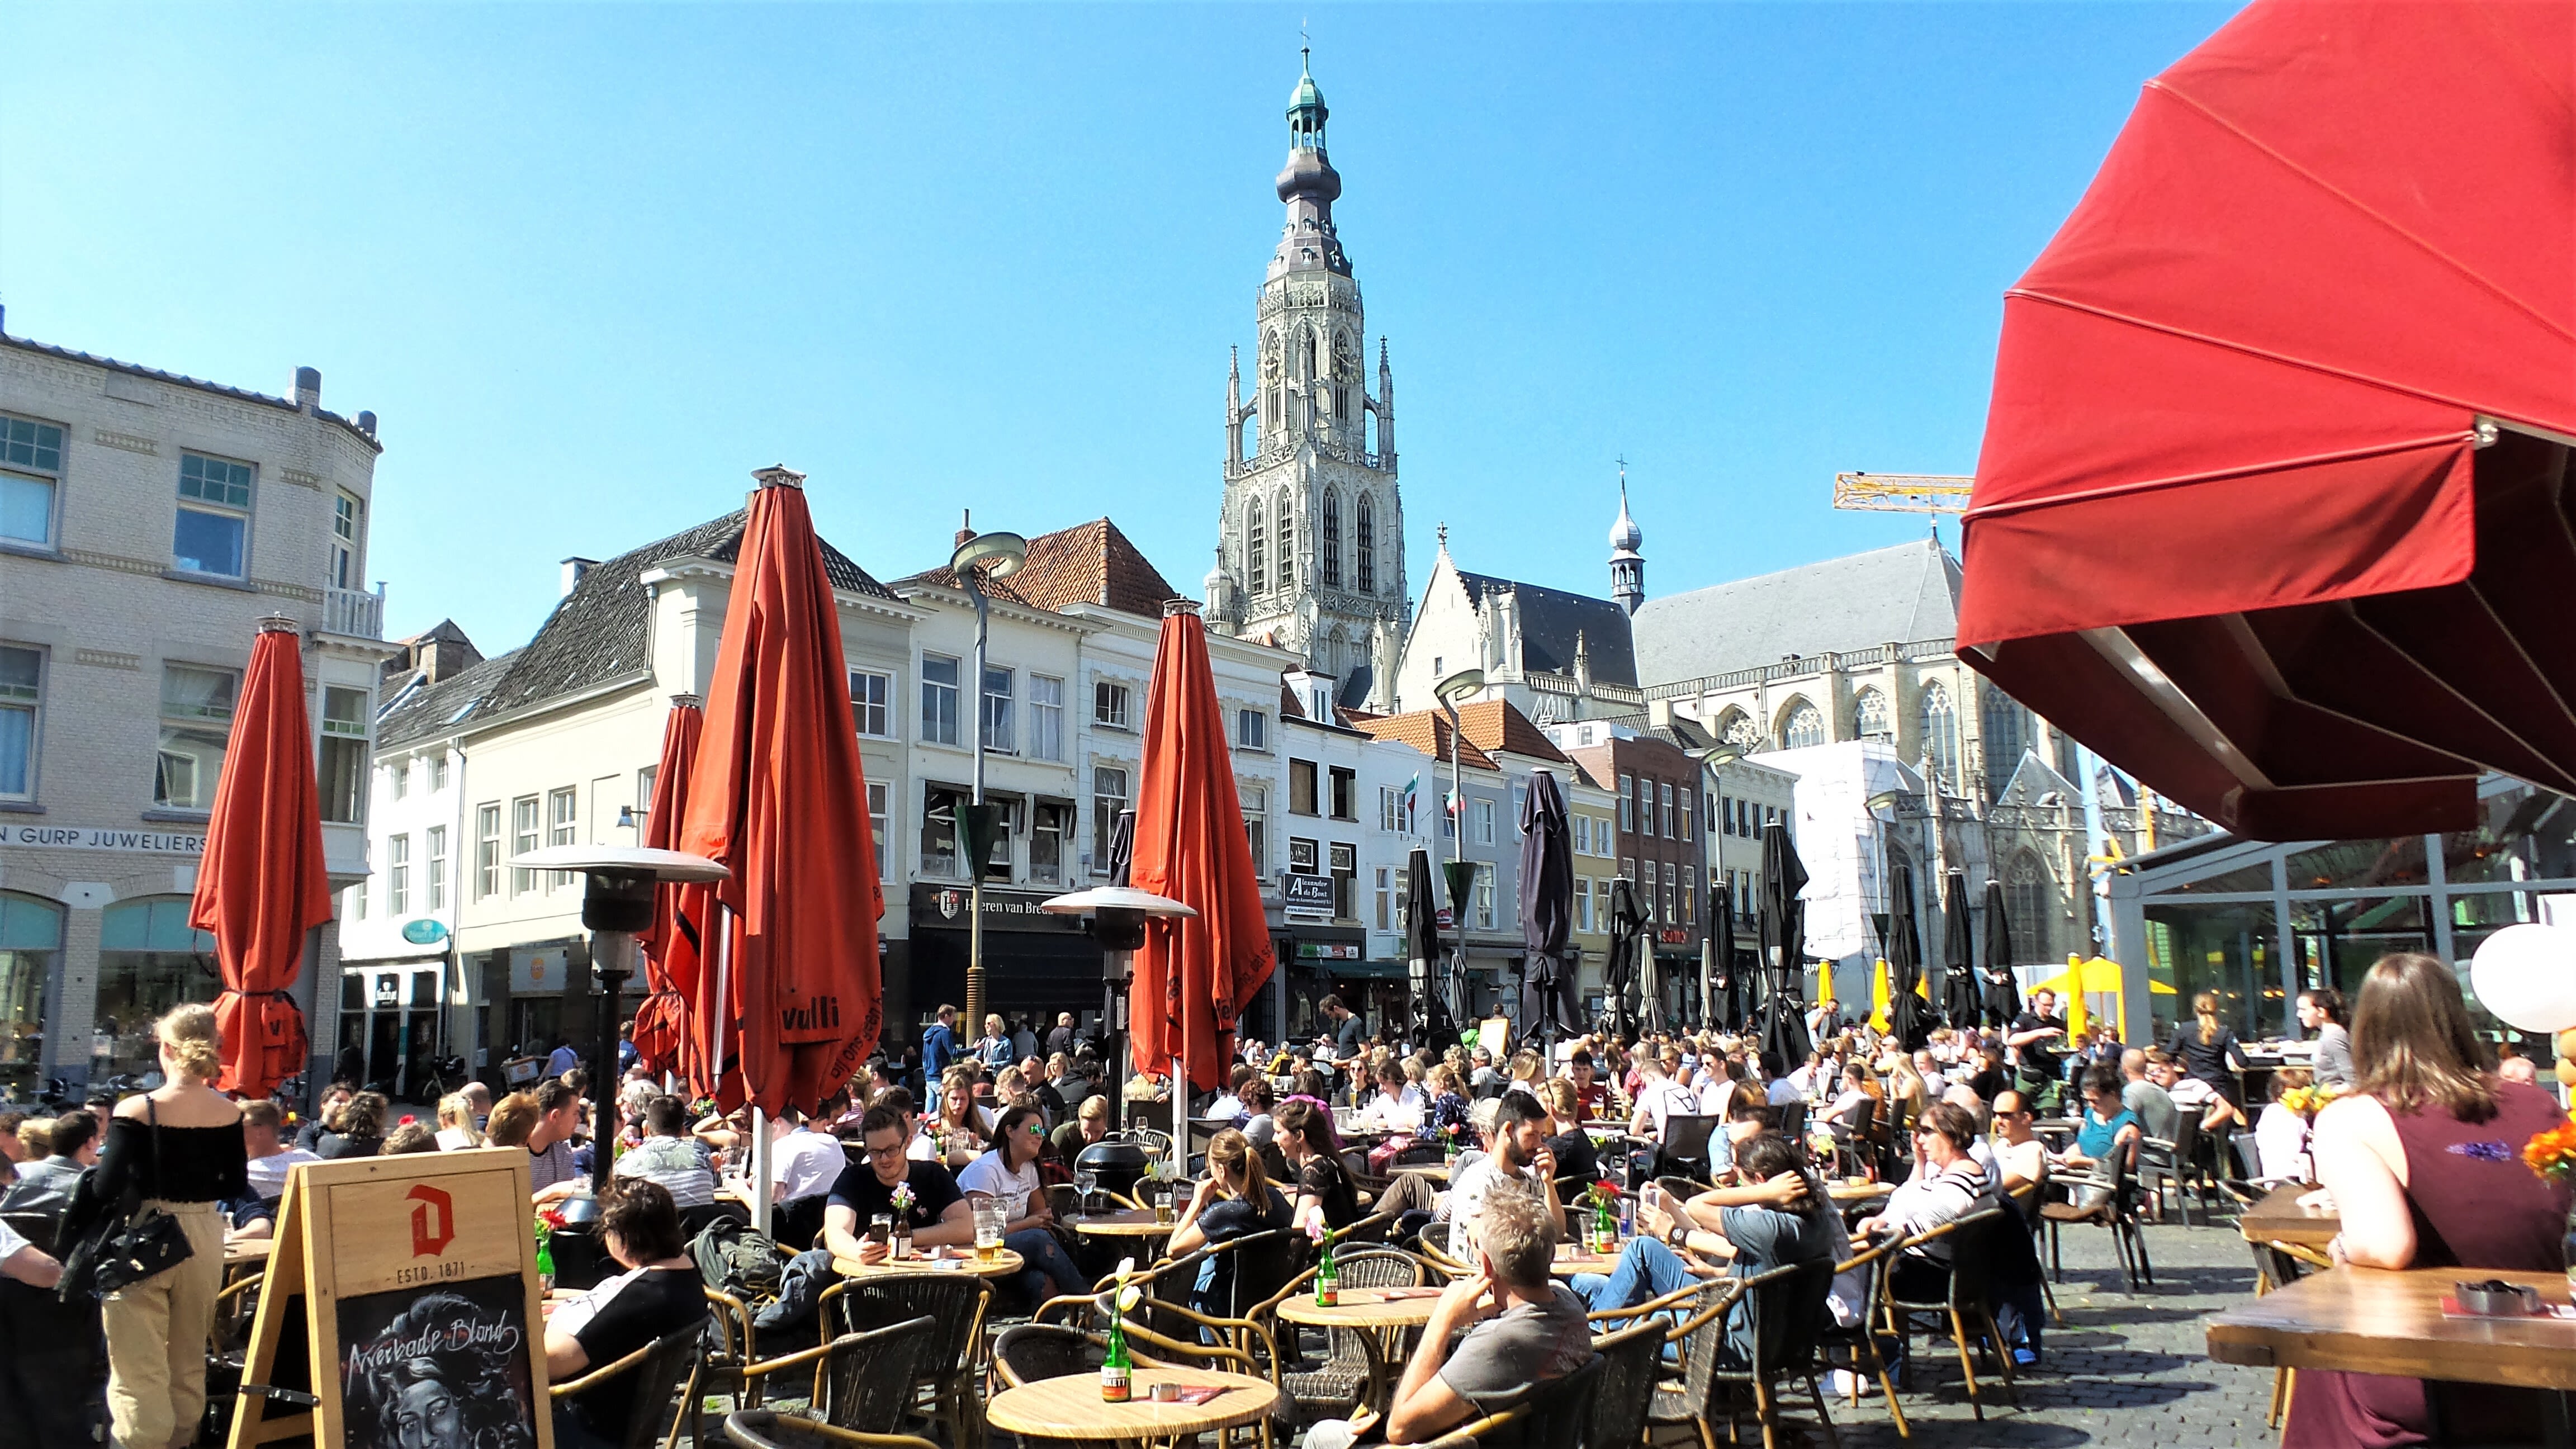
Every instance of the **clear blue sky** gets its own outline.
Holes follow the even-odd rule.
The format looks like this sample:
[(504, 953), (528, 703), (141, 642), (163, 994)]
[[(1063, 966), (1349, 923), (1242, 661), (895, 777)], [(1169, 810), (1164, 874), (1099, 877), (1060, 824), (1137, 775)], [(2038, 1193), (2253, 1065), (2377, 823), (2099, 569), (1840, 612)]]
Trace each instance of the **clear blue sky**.
[(1109, 513), (1186, 594), (1212, 561), (1227, 347), (1252, 341), (1252, 301), (1282, 216), (1272, 191), (1304, 20), (1346, 190), (1336, 213), (1377, 330), (1392, 339), (1412, 585), (1419, 590), (1442, 519), (1467, 567), (1602, 594), (1615, 457), (1625, 451), (1655, 594), (1921, 536), (1922, 517), (1831, 512), (1835, 470), (1968, 472), (1982, 428), (2001, 295), (2079, 196), (2146, 79), (2222, 24), (2231, 6), (2017, 5), (770, 7), (51, 6), (12, 5), (0, 110), (0, 291), (10, 333), (281, 394), (299, 363), (323, 369), (326, 406), (383, 418), (371, 576), (391, 581), (390, 631), (455, 617), (488, 652), (522, 643), (554, 600), (557, 558), (614, 553), (738, 506), (752, 468), (778, 460), (805, 471), (824, 534), (883, 578), (943, 562), (958, 513), (1032, 534)]

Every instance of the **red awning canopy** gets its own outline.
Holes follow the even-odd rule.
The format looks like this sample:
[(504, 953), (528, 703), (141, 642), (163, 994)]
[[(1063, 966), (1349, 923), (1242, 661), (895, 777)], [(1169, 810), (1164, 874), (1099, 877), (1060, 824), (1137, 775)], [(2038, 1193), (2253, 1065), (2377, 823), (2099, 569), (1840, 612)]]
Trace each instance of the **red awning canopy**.
[(2081, 204), (2006, 301), (1990, 416), (1965, 532), (1959, 638), (1964, 657), (2013, 695), (2151, 785), (2235, 831), (2262, 838), (2402, 833), (2470, 824), (2476, 776), (2491, 769), (2576, 793), (2576, 631), (2565, 623), (2576, 576), (2576, 531), (2564, 495), (2568, 445), (2576, 440), (2576, 9), (2562, 4), (2260, 0), (2150, 85)]

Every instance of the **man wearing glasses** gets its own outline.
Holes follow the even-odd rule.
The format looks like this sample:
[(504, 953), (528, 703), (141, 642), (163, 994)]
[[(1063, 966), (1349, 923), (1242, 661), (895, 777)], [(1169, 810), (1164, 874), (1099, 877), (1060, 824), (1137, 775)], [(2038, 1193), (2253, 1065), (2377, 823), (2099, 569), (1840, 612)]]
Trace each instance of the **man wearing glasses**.
[(2048, 1150), (2032, 1131), (2033, 1114), (2021, 1092), (2007, 1089), (1997, 1095), (1992, 1110), (1992, 1142), (1990, 1153), (1993, 1168), (1999, 1175), (2002, 1190), (2006, 1195), (2045, 1182)]
[(865, 1225), (878, 1215), (894, 1216), (892, 1197), (895, 1187), (909, 1184), (911, 1202), (905, 1214), (916, 1249), (972, 1244), (973, 1228), (970, 1207), (947, 1168), (939, 1163), (910, 1159), (904, 1154), (910, 1129), (903, 1112), (882, 1104), (870, 1108), (861, 1122), (861, 1143), (868, 1157), (864, 1165), (846, 1165), (829, 1193), (824, 1218), (825, 1243), (832, 1256), (872, 1265), (887, 1261), (888, 1245), (864, 1233)]

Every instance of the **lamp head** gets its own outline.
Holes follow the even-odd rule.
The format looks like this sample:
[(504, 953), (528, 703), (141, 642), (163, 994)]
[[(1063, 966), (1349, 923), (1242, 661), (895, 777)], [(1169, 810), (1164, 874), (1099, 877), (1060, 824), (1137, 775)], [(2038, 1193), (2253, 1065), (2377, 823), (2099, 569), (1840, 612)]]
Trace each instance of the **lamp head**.
[(1017, 571), (1027, 558), (1027, 541), (1020, 535), (1008, 532), (991, 532), (972, 536), (958, 545), (952, 555), (950, 569), (971, 587), (977, 581), (1004, 578)]
[(1865, 803), (1865, 809), (1873, 815), (1883, 809), (1890, 809), (1907, 796), (1905, 791), (1891, 789), (1869, 796)]
[(1438, 681), (1434, 688), (1435, 695), (1444, 705), (1454, 708), (1484, 688), (1486, 681), (1485, 673), (1479, 668), (1467, 668), (1453, 673)]
[(1746, 753), (1744, 745), (1728, 742), (1721, 743), (1687, 751), (1690, 756), (1708, 768), (1713, 770), (1742, 759)]

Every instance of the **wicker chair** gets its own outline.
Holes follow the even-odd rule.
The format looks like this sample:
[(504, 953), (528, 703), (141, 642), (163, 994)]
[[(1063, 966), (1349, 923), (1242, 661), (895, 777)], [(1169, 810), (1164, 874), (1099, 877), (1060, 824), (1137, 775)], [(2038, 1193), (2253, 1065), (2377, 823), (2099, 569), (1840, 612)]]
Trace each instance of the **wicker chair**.
[(937, 1329), (932, 1319), (924, 1316), (901, 1323), (837, 1337), (831, 1343), (748, 1365), (742, 1371), (747, 1407), (758, 1407), (768, 1377), (811, 1365), (810, 1400), (815, 1416), (835, 1427), (879, 1434), (897, 1432), (914, 1397), (913, 1389)]
[[(1283, 1399), (1293, 1404), (1297, 1422), (1306, 1423), (1325, 1418), (1347, 1418), (1366, 1402), (1370, 1387), (1383, 1373), (1370, 1339), (1356, 1329), (1326, 1329), (1327, 1357), (1313, 1364), (1297, 1358), (1289, 1349), (1278, 1376)], [(1395, 1248), (1360, 1248), (1335, 1255), (1340, 1285), (1345, 1288), (1414, 1287), (1424, 1283), (1427, 1269), (1422, 1260)], [(1258, 1323), (1276, 1322), (1276, 1306), (1294, 1294), (1309, 1290), (1315, 1273), (1310, 1269), (1293, 1278), (1281, 1292), (1252, 1311), (1251, 1318)]]
[(559, 1402), (583, 1393), (613, 1379), (623, 1378), (634, 1401), (619, 1449), (644, 1449), (658, 1438), (664, 1449), (675, 1449), (685, 1428), (694, 1440), (698, 1373), (705, 1340), (704, 1324), (693, 1324), (610, 1363), (550, 1388), (551, 1399)]
[(1586, 1449), (1631, 1449), (1644, 1443), (1654, 1386), (1661, 1369), (1661, 1353), (1667, 1339), (1667, 1324), (1646, 1320), (1593, 1341), (1603, 1367), (1583, 1444)]
[(846, 1333), (871, 1331), (929, 1316), (934, 1325), (914, 1383), (928, 1392), (932, 1411), (946, 1423), (955, 1449), (981, 1442), (982, 1426), (977, 1386), (982, 1327), (993, 1294), (990, 1283), (958, 1272), (920, 1271), (876, 1274), (833, 1284), (818, 1298), (818, 1315), (826, 1343)]
[[(1739, 1290), (1718, 1313), (1714, 1333), (1694, 1334), (1685, 1352), (1684, 1379), (1705, 1382), (1706, 1391), (1697, 1420), (1704, 1435), (1713, 1436), (1713, 1420), (1722, 1412), (1730, 1424), (1730, 1440), (1737, 1418), (1749, 1408), (1761, 1426), (1765, 1449), (1775, 1449), (1779, 1431), (1777, 1382), (1783, 1379), (1804, 1380), (1820, 1422), (1830, 1437), (1834, 1432), (1816, 1377), (1822, 1331), (1831, 1319), (1825, 1305), (1836, 1266), (1827, 1259), (1773, 1268), (1731, 1284)], [(1752, 1360), (1737, 1368), (1725, 1362), (1726, 1327), (1739, 1311), (1750, 1318), (1752, 1342)], [(1693, 1356), (1712, 1354), (1717, 1361), (1701, 1364)]]
[(836, 1428), (811, 1419), (758, 1409), (730, 1413), (724, 1421), (725, 1438), (738, 1449), (940, 1449), (930, 1440), (910, 1435), (866, 1433)]
[(2009, 1211), (2000, 1205), (1982, 1208), (1954, 1221), (1904, 1239), (1896, 1245), (1903, 1252), (1947, 1237), (1951, 1268), (1940, 1300), (1908, 1300), (1899, 1298), (1893, 1268), (1881, 1277), (1875, 1317), (1878, 1331), (1901, 1342), (1915, 1330), (1918, 1314), (1934, 1320), (1928, 1331), (1937, 1335), (1944, 1321), (1959, 1358), (1974, 1417), (1982, 1420), (1984, 1394), (1978, 1381), (1968, 1331), (1971, 1321), (1980, 1327), (1979, 1341), (1991, 1348), (2008, 1396), (2017, 1398), (2013, 1361), (1989, 1308), (1986, 1241), (1994, 1232), (2019, 1230)]
[(1571, 1374), (1537, 1385), (1520, 1404), (1454, 1429), (1432, 1441), (1428, 1449), (1592, 1449), (1587, 1436), (1608, 1365), (1598, 1353)]

